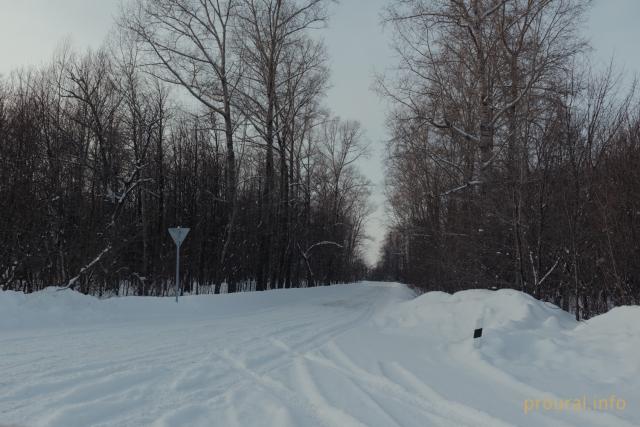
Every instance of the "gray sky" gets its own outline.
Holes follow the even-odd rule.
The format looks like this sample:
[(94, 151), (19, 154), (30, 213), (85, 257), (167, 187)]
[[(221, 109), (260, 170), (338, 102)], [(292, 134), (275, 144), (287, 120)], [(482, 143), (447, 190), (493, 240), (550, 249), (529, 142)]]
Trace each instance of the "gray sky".
[[(384, 150), (384, 140), (388, 137), (384, 125), (386, 105), (370, 90), (374, 74), (392, 66), (393, 62), (388, 36), (379, 25), (380, 10), (389, 0), (342, 0), (334, 8), (329, 28), (324, 35), (331, 56), (332, 86), (325, 103), (336, 113), (346, 119), (360, 120), (372, 147), (372, 156), (361, 163), (362, 170), (376, 186), (373, 202), (379, 207), (366, 229), (373, 240), (367, 247), (367, 258), (372, 262), (376, 259), (380, 242), (384, 234), (385, 215), (383, 190), (384, 172), (382, 161)], [(65, 38), (69, 38), (77, 49), (99, 46), (111, 28), (120, 0), (0, 0), (0, 73), (6, 73), (16, 67), (47, 63), (55, 49)], [(596, 59), (605, 63), (614, 55), (617, 63), (630, 73), (640, 72), (640, 0), (596, 0), (586, 30), (592, 42)]]

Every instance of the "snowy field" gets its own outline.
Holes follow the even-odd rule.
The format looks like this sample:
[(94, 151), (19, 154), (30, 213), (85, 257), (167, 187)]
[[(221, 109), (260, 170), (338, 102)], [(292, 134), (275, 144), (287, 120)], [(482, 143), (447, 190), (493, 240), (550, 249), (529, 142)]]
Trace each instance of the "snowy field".
[[(216, 296), (185, 296), (177, 306), (172, 299), (130, 298), (100, 300), (68, 291), (49, 290), (28, 296), (9, 292), (0, 293), (0, 425), (25, 427), (152, 426), (333, 426), (340, 427), (363, 426), (640, 426), (640, 307), (623, 307), (579, 325), (570, 315), (515, 291), (466, 291), (454, 295), (432, 293), (416, 298), (402, 285), (365, 283), (354, 285)], [(474, 343), (472, 332), (480, 322), (484, 328), (484, 337)], [(607, 399), (610, 407), (593, 410), (593, 399)]]

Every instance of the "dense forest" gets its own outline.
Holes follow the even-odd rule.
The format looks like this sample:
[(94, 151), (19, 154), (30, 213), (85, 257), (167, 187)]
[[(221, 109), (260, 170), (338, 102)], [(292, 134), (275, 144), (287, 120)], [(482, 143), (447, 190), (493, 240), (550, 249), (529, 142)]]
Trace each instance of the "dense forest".
[(97, 295), (167, 295), (173, 293), (175, 247), (166, 229), (175, 226), (192, 228), (182, 248), (182, 286), (187, 293), (227, 292), (319, 285), (358, 280), (367, 272), (361, 254), (364, 222), (371, 209), (368, 200), (371, 185), (357, 169), (355, 162), (367, 152), (360, 124), (338, 118), (322, 105), (328, 82), (328, 57), (323, 44), (314, 32), (326, 24), (328, 0), (237, 0), (215, 1), (171, 0), (137, 0), (125, 4), (116, 29), (102, 49), (81, 54), (63, 46), (46, 67), (15, 71), (0, 80), (0, 289), (32, 292), (54, 284)]
[(614, 64), (604, 67), (591, 64), (588, 42), (581, 35), (590, 2), (582, 0), (507, 1), (489, 0), (394, 0), (385, 12), (384, 20), (393, 33), (398, 60), (395, 72), (379, 78), (378, 91), (394, 106), (387, 122), (392, 136), (387, 155), (387, 190), (393, 222), (372, 277), (406, 282), (424, 290), (454, 291), (471, 288), (515, 288), (575, 312), (576, 318), (587, 318), (617, 305), (640, 303), (640, 109), (634, 81), (616, 72)]
[(132, 0), (124, 4), (113, 32), (100, 50), (80, 53), (65, 44), (44, 67), (17, 70), (0, 79), (0, 288), (32, 292), (54, 284), (97, 295), (168, 295), (173, 292), (175, 247), (166, 229), (177, 225), (192, 228), (183, 248), (182, 286), (187, 293), (212, 293), (322, 285), (370, 278), (403, 282), (424, 290), (456, 291), (471, 288), (516, 288), (587, 318), (617, 305), (640, 303), (640, 103), (634, 80), (616, 71), (616, 65), (593, 65), (583, 26), (591, 3), (587, 0), (392, 0), (382, 14), (383, 25), (392, 36), (397, 67), (376, 78), (375, 89), (389, 104), (386, 185), (390, 223), (377, 266), (370, 271), (362, 258), (366, 221), (373, 209), (369, 201), (371, 185), (356, 165), (368, 152), (360, 124), (334, 116), (323, 102), (329, 83), (329, 55), (318, 31), (327, 24), (332, 0)]

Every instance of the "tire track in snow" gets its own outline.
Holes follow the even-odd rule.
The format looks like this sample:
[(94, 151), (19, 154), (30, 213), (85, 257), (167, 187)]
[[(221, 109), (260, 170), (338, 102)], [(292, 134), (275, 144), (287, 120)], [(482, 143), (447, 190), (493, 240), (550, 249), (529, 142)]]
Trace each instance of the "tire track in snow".
[[(174, 426), (180, 415), (197, 423), (212, 412), (193, 402), (230, 404), (238, 393), (257, 385), (281, 401), (283, 411), (277, 419), (287, 420), (287, 409), (301, 411), (321, 425), (330, 426), (341, 420), (358, 425), (359, 421), (331, 406), (322, 396), (311, 373), (304, 377), (307, 361), (297, 362), (288, 349), (293, 349), (300, 354), (314, 352), (341, 335), (368, 320), (390, 291), (383, 287), (351, 287), (346, 294), (337, 292), (318, 300), (259, 311), (270, 313), (267, 321), (258, 314), (247, 314), (231, 318), (189, 319), (175, 323), (155, 323), (100, 325), (79, 329), (72, 327), (42, 347), (39, 339), (20, 340), (15, 353), (24, 354), (28, 359), (19, 364), (10, 363), (16, 374), (2, 381), (13, 384), (5, 394), (0, 391), (0, 409), (16, 420), (28, 420), (29, 425), (62, 426), (88, 425), (131, 426), (148, 425), (155, 421)], [(301, 394), (276, 379), (273, 372), (297, 370), (309, 387), (310, 395)], [(229, 423), (242, 423), (232, 402), (227, 414)], [(203, 375), (209, 369), (220, 376), (207, 377)], [(29, 378), (28, 382), (16, 387), (17, 382)], [(327, 410), (334, 415), (328, 418), (322, 415)], [(11, 405), (25, 403), (21, 409)], [(41, 355), (64, 355), (56, 358)]]
[[(555, 401), (563, 401), (564, 399), (557, 396), (551, 392), (542, 390), (521, 381), (511, 375), (505, 371), (498, 368), (484, 359), (479, 351), (469, 351), (469, 344), (468, 340), (464, 343), (459, 343), (450, 347), (454, 351), (449, 351), (449, 354), (453, 355), (460, 366), (468, 366), (471, 372), (484, 372), (486, 377), (523, 396), (523, 400), (534, 396), (545, 397)], [(609, 427), (613, 425), (620, 427), (638, 427), (638, 425), (629, 422), (617, 416), (613, 412), (595, 411), (575, 411), (570, 414), (582, 419), (587, 423), (595, 423), (603, 427)], [(559, 424), (562, 422), (554, 418), (552, 422), (559, 426), (565, 425), (570, 427), (570, 424)], [(544, 412), (538, 415), (545, 416)], [(462, 351), (465, 347), (468, 351)], [(465, 357), (460, 356), (464, 353)]]
[[(304, 339), (295, 343), (295, 347), (299, 349), (297, 353), (313, 351), (325, 345), (330, 340), (358, 325), (361, 320), (370, 315), (369, 309), (366, 313), (356, 315), (354, 318), (344, 321), (342, 316), (337, 318), (341, 320), (330, 327), (326, 327), (318, 332), (311, 334), (307, 331), (302, 330), (299, 335), (305, 337)], [(278, 330), (258, 340), (252, 338), (252, 342), (260, 341), (262, 343), (266, 341), (270, 342), (274, 348), (279, 350), (278, 355), (250, 369), (260, 375), (266, 375), (272, 372), (283, 368), (293, 363), (293, 360), (285, 356), (291, 355), (291, 347), (282, 340), (288, 337), (283, 337)], [(216, 351), (211, 351), (210, 357), (225, 360), (242, 361), (241, 363), (246, 367), (247, 354), (252, 351), (244, 349), (240, 351), (237, 349), (232, 353), (230, 349), (227, 349), (227, 354), (222, 354)], [(245, 381), (235, 385), (231, 391), (251, 384)], [(226, 392), (208, 397), (211, 399), (225, 395)], [(312, 328), (317, 330), (317, 325), (313, 323)], [(323, 315), (322, 320), (327, 321)], [(258, 348), (264, 348), (262, 344)]]
[[(244, 375), (244, 381), (240, 381), (224, 391), (206, 397), (210, 403), (222, 400), (228, 401), (229, 397), (243, 388), (250, 386), (256, 383), (279, 394), (290, 402), (295, 402), (298, 407), (306, 411), (310, 411), (313, 416), (325, 425), (334, 425), (322, 419), (322, 411), (319, 412), (314, 403), (298, 396), (295, 391), (285, 386), (268, 375), (272, 372), (294, 364), (296, 359), (291, 357), (291, 347), (283, 341), (284, 337), (276, 331), (264, 337), (264, 340), (271, 342), (272, 346), (281, 350), (279, 355), (255, 367), (249, 367), (246, 363), (248, 351), (244, 350), (233, 353), (228, 349), (224, 352), (213, 351), (210, 356), (224, 360), (236, 371)], [(292, 344), (297, 349), (296, 354), (313, 351), (320, 348), (333, 339), (358, 325), (364, 320), (369, 318), (375, 311), (375, 306), (372, 304), (384, 289), (376, 289), (367, 293), (369, 298), (347, 308), (365, 308), (364, 312), (357, 312), (346, 321), (344, 319), (344, 310), (341, 310), (341, 316), (334, 317), (335, 321), (331, 324), (326, 324), (326, 314), (321, 316), (323, 328), (318, 332), (311, 334), (303, 327), (299, 327), (301, 334), (295, 334), (305, 338)], [(312, 322), (311, 329), (318, 329), (318, 324)], [(328, 404), (323, 407), (331, 412)], [(354, 418), (352, 423), (360, 423)]]
[(306, 399), (310, 401), (316, 410), (321, 413), (323, 418), (327, 423), (327, 425), (336, 426), (341, 426), (368, 427), (357, 419), (338, 408), (330, 404), (325, 398), (319, 390), (314, 379), (308, 369), (303, 358), (296, 358), (294, 362), (296, 377), (301, 382)]
[[(410, 403), (415, 407), (419, 408), (426, 414), (436, 417), (435, 420), (440, 421), (442, 425), (449, 425), (454, 421), (455, 425), (464, 426), (510, 427), (513, 426), (488, 414), (455, 402), (449, 401), (422, 383), (423, 387), (422, 393), (413, 392), (394, 381), (390, 376), (374, 374), (358, 366), (332, 341), (323, 352), (323, 357), (315, 355), (304, 356), (311, 361), (335, 370), (359, 384), (364, 389), (377, 391), (383, 396), (405, 403)], [(424, 393), (427, 388), (431, 393)]]
[[(2, 372), (13, 372), (14, 382), (8, 382), (11, 378), (4, 377), (6, 393), (0, 393), (0, 403), (9, 407), (2, 412), (14, 411), (29, 406), (29, 400), (36, 398), (52, 411), (60, 410), (60, 406), (74, 405), (78, 402), (71, 403), (65, 398), (69, 395), (76, 395), (79, 401), (89, 402), (80, 390), (99, 383), (104, 377), (116, 375), (135, 377), (139, 367), (159, 365), (179, 366), (181, 361), (180, 348), (189, 346), (182, 343), (152, 343), (153, 345), (137, 351), (134, 356), (124, 352), (124, 358), (117, 350), (99, 354), (101, 361), (85, 363), (73, 368), (50, 369), (63, 359), (65, 364), (76, 364), (72, 361), (59, 358), (37, 356), (37, 361), (43, 363), (24, 362), (22, 366), (29, 369), (13, 369)], [(90, 331), (83, 329), (80, 336), (92, 338), (79, 347), (68, 347), (74, 354), (76, 360), (83, 360), (85, 349), (95, 349), (98, 341), (115, 331), (111, 329)], [(276, 334), (280, 334), (298, 330), (302, 327), (311, 326), (313, 322), (291, 325), (293, 320), (288, 318), (283, 321), (270, 323), (261, 330)], [(243, 336), (247, 330), (246, 323), (253, 322), (253, 316), (248, 316), (242, 326), (226, 330), (224, 336), (219, 338)], [(125, 343), (121, 346), (126, 349), (131, 344), (146, 340), (137, 334), (125, 337)], [(58, 339), (63, 338), (73, 342), (78, 342), (73, 328), (65, 334), (56, 334)], [(239, 348), (256, 341), (253, 336), (234, 343)], [(162, 333), (171, 334), (171, 330), (182, 330), (184, 326), (170, 328), (160, 327)], [(189, 356), (204, 358), (211, 354), (209, 349)], [(210, 322), (197, 326), (190, 325), (190, 329), (206, 329), (212, 327)], [(31, 378), (29, 383), (16, 386), (18, 379)], [(43, 353), (30, 350), (23, 353), (27, 356)], [(29, 340), (24, 342), (32, 344)]]

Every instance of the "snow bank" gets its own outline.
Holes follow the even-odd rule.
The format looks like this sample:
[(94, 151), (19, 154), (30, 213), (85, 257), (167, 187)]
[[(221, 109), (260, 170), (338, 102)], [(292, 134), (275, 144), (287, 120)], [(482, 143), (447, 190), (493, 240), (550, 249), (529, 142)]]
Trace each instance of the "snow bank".
[(322, 303), (332, 296), (321, 288), (297, 289), (283, 289), (266, 292), (254, 292), (218, 295), (193, 295), (181, 297), (177, 305), (173, 297), (117, 297), (102, 299), (82, 294), (73, 290), (50, 287), (31, 294), (10, 291), (0, 292), (0, 330), (93, 325), (104, 323), (115, 324), (137, 322), (178, 321), (217, 318), (253, 313), (259, 310), (267, 310), (300, 300), (300, 292), (312, 299)]
[(52, 287), (32, 294), (26, 294), (12, 291), (0, 292), (0, 329), (7, 329), (35, 327), (57, 326), (69, 322), (85, 320), (98, 317), (100, 309), (98, 300), (70, 290), (61, 290)]
[[(619, 307), (587, 321), (578, 322), (572, 315), (551, 304), (514, 290), (470, 290), (452, 294), (432, 292), (389, 308), (377, 318), (377, 324), (387, 333), (395, 335), (409, 335), (446, 354), (462, 365), (466, 365), (474, 372), (482, 372), (485, 376), (499, 379), (502, 384), (531, 397), (552, 396), (559, 399), (580, 398), (584, 395), (602, 397), (613, 395), (636, 401), (638, 397), (637, 386), (640, 382), (640, 307)], [(474, 341), (473, 330), (479, 327), (483, 328), (483, 337)]]
[(583, 329), (591, 333), (619, 334), (640, 335), (640, 306), (622, 306), (617, 307), (606, 313), (588, 320), (584, 322), (580, 325), (580, 329)]
[(398, 304), (386, 312), (378, 321), (381, 326), (389, 328), (417, 329), (422, 334), (445, 336), (452, 341), (467, 339), (471, 336), (475, 328), (482, 327), (489, 331), (517, 329), (521, 330), (566, 328), (575, 327), (575, 321), (572, 316), (552, 304), (539, 301), (529, 295), (513, 290), (506, 289), (497, 291), (481, 290), (467, 290), (452, 294), (440, 292), (429, 292), (410, 301)]

